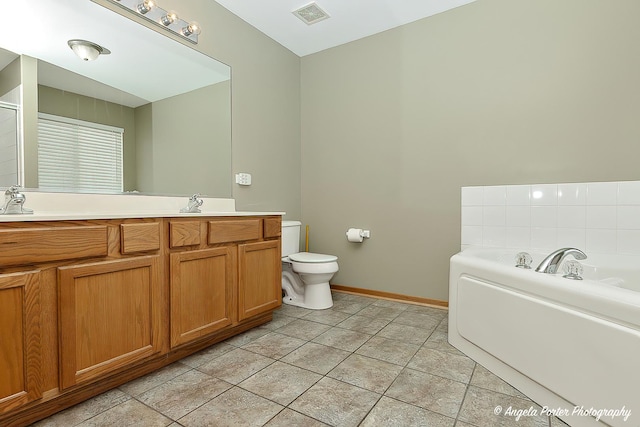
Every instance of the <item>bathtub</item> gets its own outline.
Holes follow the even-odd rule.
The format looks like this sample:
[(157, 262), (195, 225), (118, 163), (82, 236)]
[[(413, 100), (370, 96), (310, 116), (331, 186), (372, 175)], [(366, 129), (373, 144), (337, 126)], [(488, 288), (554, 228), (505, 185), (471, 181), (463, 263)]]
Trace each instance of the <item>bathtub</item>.
[[(557, 415), (571, 426), (640, 426), (640, 256), (594, 255), (580, 262), (584, 265), (583, 281), (562, 278), (562, 273), (551, 275), (515, 267), (515, 250), (503, 249), (469, 248), (451, 257), (449, 292), (449, 342), (454, 346), (530, 397), (551, 415)], [(547, 254), (529, 252), (534, 260), (531, 267), (536, 267)]]

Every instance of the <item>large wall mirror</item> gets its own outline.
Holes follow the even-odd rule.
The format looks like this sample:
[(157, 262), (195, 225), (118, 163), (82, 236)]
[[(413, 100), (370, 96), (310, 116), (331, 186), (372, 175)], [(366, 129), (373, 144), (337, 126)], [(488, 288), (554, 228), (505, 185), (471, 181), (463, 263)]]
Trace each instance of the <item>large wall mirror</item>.
[[(0, 189), (19, 182), (26, 188), (56, 191), (113, 192), (100, 187), (77, 189), (71, 184), (57, 184), (62, 188), (43, 188), (45, 154), (55, 162), (65, 148), (42, 148), (42, 118), (62, 117), (78, 123), (94, 123), (122, 131), (122, 191), (169, 195), (188, 195), (198, 192), (206, 196), (228, 198), (232, 196), (231, 151), (231, 68), (199, 52), (187, 42), (181, 43), (126, 16), (126, 11), (118, 12), (90, 0), (31, 0), (10, 2), (6, 5), (4, 22), (0, 27)], [(67, 45), (71, 39), (88, 40), (110, 49), (110, 55), (100, 55), (95, 61), (81, 61)], [(83, 168), (87, 164), (83, 159), (74, 167)]]

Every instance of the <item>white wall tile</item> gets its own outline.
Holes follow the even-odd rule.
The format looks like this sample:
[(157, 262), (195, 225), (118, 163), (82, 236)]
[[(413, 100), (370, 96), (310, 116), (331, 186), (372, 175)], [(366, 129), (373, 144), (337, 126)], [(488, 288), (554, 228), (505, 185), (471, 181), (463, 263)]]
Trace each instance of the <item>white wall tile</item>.
[(486, 226), (482, 228), (482, 245), (485, 247), (506, 247), (506, 227), (491, 227)]
[(616, 212), (618, 208), (615, 206), (586, 206), (586, 229), (616, 229), (617, 216)]
[(640, 205), (640, 181), (629, 181), (625, 182), (618, 182), (618, 197), (617, 201), (618, 205)]
[(557, 227), (557, 206), (531, 206), (531, 226), (534, 227), (553, 228)]
[(636, 230), (640, 229), (640, 206), (625, 206), (617, 206), (617, 229), (631, 229)]
[(587, 254), (590, 252), (605, 253), (610, 253), (608, 254), (616, 253), (617, 249), (617, 230), (601, 229), (586, 229), (586, 244), (585, 246)]
[(483, 197), (484, 187), (462, 187), (461, 192), (461, 198), (462, 206), (482, 206), (483, 202)]
[(483, 205), (506, 205), (506, 186), (489, 186), (484, 188)]
[(531, 186), (527, 185), (516, 185), (512, 186), (506, 186), (506, 202), (507, 206), (529, 206), (531, 202), (530, 200)]
[(558, 206), (558, 217), (557, 226), (560, 228), (580, 228), (584, 229), (586, 226), (586, 206)]
[(586, 184), (579, 183), (577, 184), (558, 184), (558, 205), (565, 206), (586, 205), (587, 188)]
[(461, 243), (465, 245), (471, 245), (482, 246), (483, 241), (482, 238), (482, 226), (463, 226), (461, 230)]
[(545, 228), (531, 227), (531, 247), (534, 249), (548, 250), (552, 250), (557, 249), (557, 228)]
[(617, 200), (618, 183), (614, 182), (601, 182), (597, 183), (587, 183), (587, 205), (615, 205)]
[(586, 230), (583, 228), (557, 228), (557, 244), (558, 248), (565, 247), (574, 247), (585, 251), (586, 245)]
[(461, 216), (462, 226), (481, 226), (483, 223), (483, 206), (463, 206), (461, 209)]
[(640, 230), (617, 230), (617, 252), (621, 254), (625, 254), (640, 255)]
[(527, 249), (531, 247), (531, 228), (527, 226), (528, 227), (506, 227), (506, 247), (512, 248)]
[(557, 194), (558, 184), (543, 184), (539, 185), (531, 185), (531, 206), (542, 206), (557, 205)]
[(531, 208), (528, 206), (506, 206), (506, 225), (512, 227), (530, 227), (531, 223)]
[(505, 206), (483, 206), (483, 220), (482, 225), (487, 226), (505, 226), (506, 221), (505, 218)]

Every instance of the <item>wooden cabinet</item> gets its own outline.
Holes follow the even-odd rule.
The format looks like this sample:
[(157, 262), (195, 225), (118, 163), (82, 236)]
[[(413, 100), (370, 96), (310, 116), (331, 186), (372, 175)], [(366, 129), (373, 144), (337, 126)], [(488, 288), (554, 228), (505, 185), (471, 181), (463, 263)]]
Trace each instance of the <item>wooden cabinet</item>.
[(40, 288), (38, 271), (32, 271), (0, 275), (0, 375), (2, 379), (0, 383), (0, 414), (42, 397), (40, 315)]
[(174, 347), (195, 340), (232, 324), (232, 309), (235, 259), (233, 250), (229, 247), (214, 248), (174, 253), (170, 254), (171, 347)]
[(58, 268), (59, 284), (60, 371), (60, 385), (62, 389), (94, 380), (127, 365), (151, 356), (160, 351), (163, 325), (161, 317), (162, 301), (162, 283), (159, 276), (160, 257), (155, 255), (63, 267)]
[(261, 242), (238, 245), (238, 319), (242, 320), (274, 309), (280, 306), (282, 294), (281, 283), (281, 252), (279, 239)]

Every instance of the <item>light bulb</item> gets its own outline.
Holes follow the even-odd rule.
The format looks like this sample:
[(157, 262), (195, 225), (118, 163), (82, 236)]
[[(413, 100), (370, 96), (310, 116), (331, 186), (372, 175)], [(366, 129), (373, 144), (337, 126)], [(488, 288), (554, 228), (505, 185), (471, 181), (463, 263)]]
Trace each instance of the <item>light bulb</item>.
[(190, 24), (182, 29), (182, 34), (187, 37), (193, 34), (198, 35), (201, 33), (201, 29), (198, 23), (196, 22), (191, 22)]
[(166, 15), (162, 16), (160, 20), (161, 22), (164, 26), (168, 26), (170, 25), (178, 19), (177, 13), (173, 11), (169, 11)]
[(145, 14), (151, 10), (152, 8), (156, 6), (155, 2), (152, 0), (144, 0), (136, 6), (139, 13), (144, 14)]

